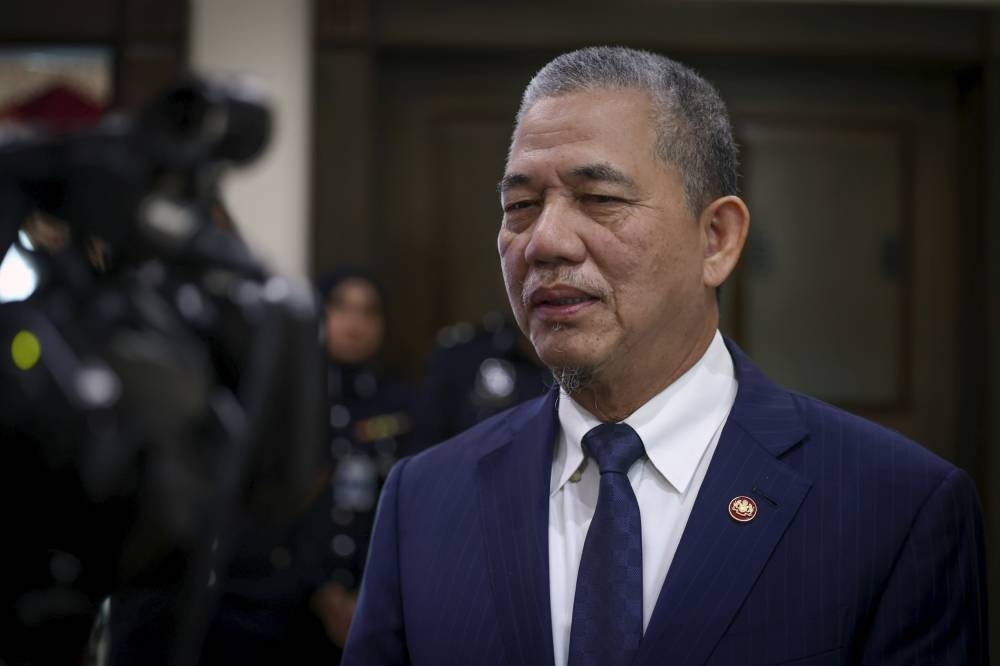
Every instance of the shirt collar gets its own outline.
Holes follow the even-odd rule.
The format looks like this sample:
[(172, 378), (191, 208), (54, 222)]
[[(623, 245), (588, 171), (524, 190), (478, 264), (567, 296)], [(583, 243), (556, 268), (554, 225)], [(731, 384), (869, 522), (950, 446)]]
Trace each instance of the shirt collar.
[[(703, 356), (688, 371), (626, 418), (624, 422), (633, 427), (642, 439), (648, 457), (654, 468), (680, 493), (685, 493), (703, 455), (728, 414), (737, 389), (732, 360), (720, 334), (717, 330), (715, 336)], [(558, 417), (562, 433), (554, 455), (551, 493), (561, 489), (578, 470), (582, 471), (585, 459), (581, 443), (584, 435), (601, 422), (561, 390), (558, 408)]]

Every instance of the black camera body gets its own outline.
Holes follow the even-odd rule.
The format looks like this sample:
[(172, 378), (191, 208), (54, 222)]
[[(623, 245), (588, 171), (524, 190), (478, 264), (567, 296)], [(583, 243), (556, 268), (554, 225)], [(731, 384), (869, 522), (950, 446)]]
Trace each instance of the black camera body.
[[(39, 211), (69, 229), (69, 240), (58, 250), (24, 249), (41, 277), (39, 288), (25, 301), (0, 304), (0, 491), (11, 555), (0, 581), (0, 658), (12, 663), (57, 663), (89, 630), (101, 600), (123, 589), (160, 589), (168, 600), (163, 635), (169, 663), (193, 664), (222, 581), (236, 523), (253, 522), (262, 538), (276, 538), (307, 499), (323, 445), (325, 392), (317, 306), (309, 286), (271, 275), (236, 235), (212, 224), (220, 177), (228, 167), (255, 159), (268, 142), (271, 115), (259, 92), (244, 84), (216, 84), (193, 78), (166, 91), (134, 118), (114, 117), (93, 129), (62, 135), (39, 133), (0, 140), (0, 253), (16, 242), (25, 218)], [(102, 256), (95, 264), (95, 242)]]

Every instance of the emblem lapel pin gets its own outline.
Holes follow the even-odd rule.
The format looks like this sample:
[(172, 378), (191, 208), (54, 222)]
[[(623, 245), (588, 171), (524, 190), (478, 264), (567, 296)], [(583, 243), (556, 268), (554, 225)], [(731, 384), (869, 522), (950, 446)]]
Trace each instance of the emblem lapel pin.
[(744, 523), (753, 520), (756, 516), (759, 508), (753, 499), (746, 496), (737, 496), (730, 501), (728, 508), (730, 517), (739, 522)]

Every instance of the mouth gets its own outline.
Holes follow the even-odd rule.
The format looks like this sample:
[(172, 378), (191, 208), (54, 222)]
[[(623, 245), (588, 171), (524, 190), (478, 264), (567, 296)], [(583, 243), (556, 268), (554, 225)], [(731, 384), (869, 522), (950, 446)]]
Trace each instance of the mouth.
[(544, 321), (552, 323), (564, 323), (570, 321), (579, 316), (590, 307), (600, 301), (598, 297), (569, 286), (555, 286), (535, 289), (529, 294), (528, 303), (532, 314)]

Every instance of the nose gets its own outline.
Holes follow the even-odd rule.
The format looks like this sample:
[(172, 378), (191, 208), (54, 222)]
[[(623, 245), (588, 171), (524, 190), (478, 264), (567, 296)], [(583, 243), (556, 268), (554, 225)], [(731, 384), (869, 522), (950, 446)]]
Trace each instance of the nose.
[(586, 247), (580, 235), (580, 223), (577, 212), (573, 210), (573, 206), (561, 197), (554, 197), (553, 200), (546, 201), (543, 208), (531, 227), (531, 236), (525, 250), (525, 259), (529, 265), (553, 265), (582, 263), (586, 257)]

